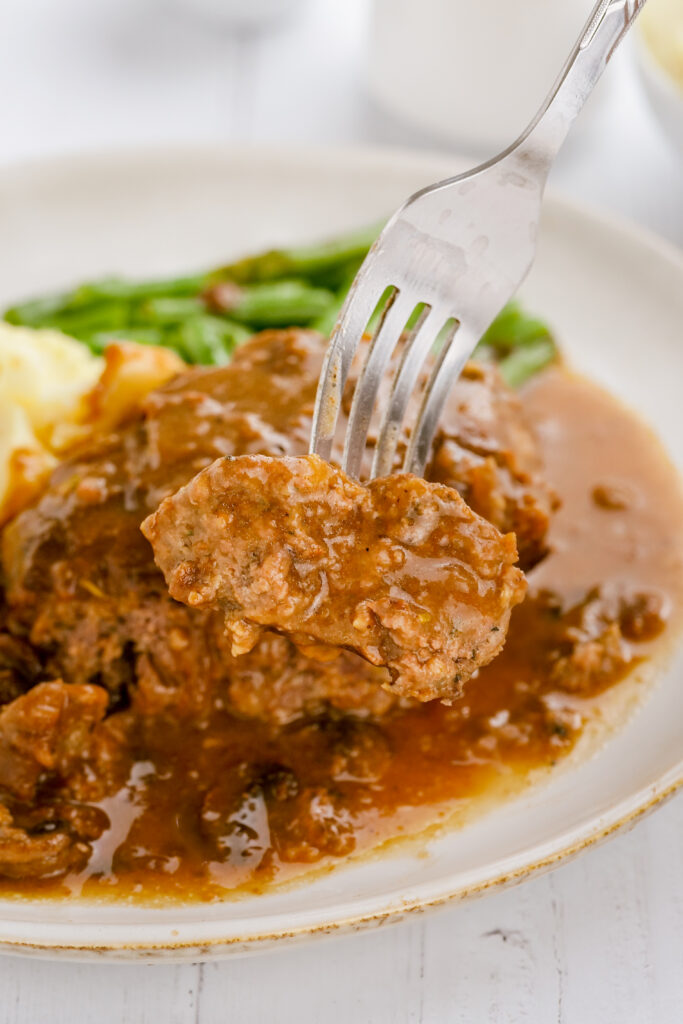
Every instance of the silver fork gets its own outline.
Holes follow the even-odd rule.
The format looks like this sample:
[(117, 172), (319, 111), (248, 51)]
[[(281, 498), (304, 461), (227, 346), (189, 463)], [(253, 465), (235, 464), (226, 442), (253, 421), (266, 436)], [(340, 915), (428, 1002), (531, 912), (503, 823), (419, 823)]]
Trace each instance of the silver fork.
[[(428, 460), (433, 436), (449, 390), (487, 327), (516, 291), (533, 263), (543, 191), (550, 167), (573, 122), (645, 0), (599, 0), (548, 99), (520, 138), (500, 155), (469, 172), (429, 186), (413, 194), (388, 222), (357, 273), (332, 335), (320, 379), (313, 422), (310, 451), (330, 460), (344, 387), (369, 320), (387, 289), (392, 289), (371, 340), (356, 386), (346, 430), (342, 467), (350, 476), (359, 477), (373, 413), (380, 418), (370, 478), (392, 472), (409, 402), (417, 393), (419, 400), (417, 415), (410, 428), (402, 469), (422, 475)], [(397, 364), (385, 408), (375, 410), (379, 387), (393, 357)], [(438, 336), (441, 344), (421, 392), (418, 388)], [(396, 346), (403, 337), (399, 359)], [(412, 314), (412, 328), (404, 333)]]

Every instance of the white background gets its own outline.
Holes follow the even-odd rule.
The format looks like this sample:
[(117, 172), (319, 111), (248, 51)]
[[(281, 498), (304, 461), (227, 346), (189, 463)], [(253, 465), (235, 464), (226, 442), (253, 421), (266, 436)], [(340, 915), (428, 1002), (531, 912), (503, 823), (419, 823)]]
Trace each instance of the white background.
[[(228, 1022), (439, 1022), (569, 1022), (573, 1024), (666, 1024), (683, 1020), (683, 798), (678, 797), (631, 832), (553, 872), (514, 889), (388, 929), (252, 958), (208, 965), (134, 967), (59, 964), (0, 957), (0, 1024), (78, 1024), (82, 1021), (169, 1024)], [(365, 88), (367, 3), (362, 0), (312, 0), (300, 21), (264, 36), (244, 31), (234, 33), (196, 16), (178, 0), (0, 0), (0, 163), (81, 150), (180, 141), (273, 141), (435, 145), (433, 141), (385, 116), (369, 99)], [(592, 203), (614, 210), (683, 245), (683, 167), (645, 108), (633, 71), (631, 53), (623, 52), (610, 68), (602, 108), (562, 155), (553, 184)]]

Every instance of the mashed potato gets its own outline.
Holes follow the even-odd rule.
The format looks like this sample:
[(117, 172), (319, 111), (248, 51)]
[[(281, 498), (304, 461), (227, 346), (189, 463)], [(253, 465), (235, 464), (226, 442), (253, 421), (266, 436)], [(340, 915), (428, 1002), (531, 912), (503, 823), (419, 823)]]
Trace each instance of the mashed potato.
[(56, 331), (48, 330), (37, 330), (0, 323), (0, 402), (4, 406), (10, 403), (23, 409), (38, 438), (43, 439), (54, 424), (73, 415), (81, 397), (94, 386), (103, 369), (103, 360), (92, 355), (84, 345)]
[(125, 342), (109, 345), (103, 358), (94, 356), (83, 344), (56, 331), (37, 330), (0, 323), (0, 525), (27, 504), (38, 494), (59, 456), (95, 433), (112, 429), (129, 417), (143, 396), (178, 373), (185, 365), (177, 355), (165, 349)]

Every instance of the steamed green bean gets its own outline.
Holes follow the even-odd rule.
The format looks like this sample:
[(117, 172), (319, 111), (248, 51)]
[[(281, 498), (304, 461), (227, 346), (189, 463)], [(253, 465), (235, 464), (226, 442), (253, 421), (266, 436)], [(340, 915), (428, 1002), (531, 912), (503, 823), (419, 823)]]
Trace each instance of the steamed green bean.
[[(94, 352), (101, 352), (109, 341), (124, 339), (169, 347), (193, 364), (222, 365), (250, 334), (263, 328), (310, 327), (330, 335), (352, 282), (380, 228), (376, 225), (318, 245), (276, 249), (247, 257), (205, 273), (142, 281), (111, 277), (84, 283), (72, 290), (27, 300), (7, 309), (3, 319), (12, 324), (61, 330), (88, 345)], [(507, 382), (516, 387), (557, 357), (551, 332), (543, 322), (526, 314), (517, 302), (512, 302), (497, 316), (478, 344), (476, 358), (497, 362)], [(380, 300), (368, 328), (375, 326), (384, 303)]]

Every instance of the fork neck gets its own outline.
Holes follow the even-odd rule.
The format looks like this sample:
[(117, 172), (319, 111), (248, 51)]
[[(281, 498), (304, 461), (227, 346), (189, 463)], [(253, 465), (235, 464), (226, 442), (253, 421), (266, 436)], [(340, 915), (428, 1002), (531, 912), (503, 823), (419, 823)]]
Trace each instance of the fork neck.
[(520, 172), (544, 180), (573, 123), (616, 49), (644, 4), (646, 0), (601, 0), (596, 5), (581, 35), (552, 90), (537, 115), (522, 135), (504, 154)]

